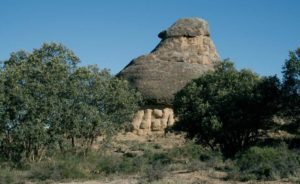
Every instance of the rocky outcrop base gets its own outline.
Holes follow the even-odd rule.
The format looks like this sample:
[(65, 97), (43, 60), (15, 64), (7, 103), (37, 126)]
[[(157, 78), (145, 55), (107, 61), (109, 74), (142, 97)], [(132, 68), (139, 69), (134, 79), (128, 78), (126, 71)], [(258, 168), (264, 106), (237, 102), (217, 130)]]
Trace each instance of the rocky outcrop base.
[(132, 132), (138, 135), (146, 135), (154, 133), (163, 133), (166, 128), (172, 126), (175, 122), (174, 113), (172, 109), (170, 108), (154, 109), (156, 108), (148, 108), (143, 110), (139, 110), (134, 116), (132, 123)]

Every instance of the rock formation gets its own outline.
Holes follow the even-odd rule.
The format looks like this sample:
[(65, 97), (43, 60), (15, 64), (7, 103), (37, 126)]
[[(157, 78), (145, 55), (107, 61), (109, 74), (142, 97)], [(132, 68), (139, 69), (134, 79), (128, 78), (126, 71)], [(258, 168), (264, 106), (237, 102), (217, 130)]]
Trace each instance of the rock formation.
[(163, 133), (163, 130), (168, 127), (173, 125), (175, 121), (174, 114), (172, 109), (167, 107), (161, 108), (157, 107), (149, 108), (149, 107), (142, 110), (139, 110), (134, 116), (132, 123), (132, 129), (133, 133), (135, 133), (139, 135), (143, 135), (148, 134), (151, 132), (158, 132)]
[(175, 123), (172, 107), (172, 102), (175, 93), (184, 87), (191, 80), (198, 77), (207, 71), (212, 70), (214, 65), (220, 60), (213, 42), (210, 37), (208, 24), (205, 20), (198, 18), (184, 18), (178, 20), (169, 28), (163, 31), (158, 35), (162, 40), (154, 50), (149, 54), (141, 56), (131, 61), (117, 76), (128, 80), (130, 85), (140, 91), (143, 97), (146, 102), (146, 106), (141, 110), (136, 113), (133, 122), (133, 131), (139, 134), (146, 134), (152, 131), (161, 131)]

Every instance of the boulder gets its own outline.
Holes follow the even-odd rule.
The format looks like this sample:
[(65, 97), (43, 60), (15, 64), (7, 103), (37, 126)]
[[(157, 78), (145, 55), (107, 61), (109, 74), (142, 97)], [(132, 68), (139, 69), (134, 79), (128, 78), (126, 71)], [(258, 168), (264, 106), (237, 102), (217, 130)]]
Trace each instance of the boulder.
[(163, 130), (161, 126), (161, 120), (159, 119), (154, 119), (152, 120), (151, 129), (153, 131), (158, 131)]
[(152, 109), (146, 109), (144, 113), (143, 119), (140, 125), (141, 130), (142, 129), (145, 129), (149, 131), (150, 131), (151, 125), (151, 119)]
[(213, 70), (214, 65), (219, 62), (220, 59), (213, 42), (210, 37), (208, 24), (205, 20), (198, 18), (183, 18), (185, 19), (180, 19), (168, 29), (160, 33), (159, 36), (162, 40), (154, 50), (150, 53), (139, 57), (133, 60), (121, 71), (116, 75), (127, 80), (128, 80), (130, 85), (138, 90), (146, 101), (146, 105), (162, 105), (171, 106), (174, 96), (174, 94), (184, 87), (191, 80), (198, 77), (209, 70)]
[(157, 118), (161, 118), (163, 115), (163, 111), (159, 109), (154, 109), (153, 112), (153, 116)]
[(213, 42), (210, 36), (208, 22), (199, 18), (185, 18), (177, 20), (171, 27), (159, 33), (160, 42), (152, 52), (134, 59), (123, 69), (116, 76), (127, 80), (132, 87), (137, 89), (142, 95), (146, 103), (142, 110), (139, 110), (135, 115), (132, 122), (133, 132), (139, 135), (147, 135), (153, 132), (162, 132), (168, 127), (173, 126), (177, 120), (172, 109), (172, 102), (175, 94), (185, 86), (189, 82), (193, 79), (197, 78), (207, 72), (213, 70), (215, 65), (220, 61), (220, 59)]
[(160, 32), (158, 36), (163, 39), (173, 37), (185, 36), (186, 37), (194, 37), (202, 35), (209, 36), (209, 29), (207, 21), (204, 20), (200, 18), (183, 18), (178, 20), (171, 26), (171, 27), (164, 31)]
[(132, 121), (132, 124), (133, 130), (138, 130), (140, 127), (142, 120), (143, 120), (144, 112), (143, 110), (139, 110), (137, 113), (136, 112)]

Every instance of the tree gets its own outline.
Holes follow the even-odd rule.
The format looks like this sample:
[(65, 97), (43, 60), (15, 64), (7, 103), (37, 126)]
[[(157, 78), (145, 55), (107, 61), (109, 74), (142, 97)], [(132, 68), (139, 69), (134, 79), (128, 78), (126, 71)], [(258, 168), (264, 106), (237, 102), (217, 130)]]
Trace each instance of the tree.
[(2, 77), (4, 89), (3, 93), (4, 97), (2, 107), (4, 110), (0, 119), (0, 123), (4, 128), (2, 134), (5, 138), (2, 141), (2, 150), (5, 156), (10, 160), (19, 160), (23, 157), (33, 160), (38, 159), (44, 153), (46, 148), (51, 142), (51, 135), (48, 134), (48, 128), (60, 119), (62, 112), (60, 108), (62, 105), (60, 98), (65, 94), (66, 82), (73, 69), (79, 61), (79, 58), (71, 51), (62, 45), (53, 43), (51, 44), (45, 44), (39, 49), (35, 49), (32, 54), (21, 51), (12, 54), (10, 58), (4, 62), (2, 70)]
[(283, 84), (282, 88), (283, 94), (282, 100), (283, 108), (283, 114), (286, 116), (291, 117), (288, 119), (291, 119), (291, 124), (288, 125), (288, 130), (289, 130), (293, 133), (300, 133), (300, 48), (298, 48), (298, 49), (289, 53), (289, 59), (287, 59), (283, 67)]
[(134, 90), (129, 88), (127, 82), (114, 77), (109, 74), (109, 71), (105, 70), (100, 71), (96, 66), (91, 66), (87, 67), (79, 67), (70, 77), (67, 97), (69, 102), (65, 111), (61, 130), (64, 130), (64, 135), (65, 135), (72, 140), (72, 147), (75, 147), (75, 138), (84, 139), (84, 145), (88, 148), (92, 145), (96, 137), (101, 135), (108, 136), (114, 135), (120, 128), (124, 128), (124, 125), (131, 120), (133, 114), (138, 108), (138, 104), (141, 99), (141, 95)]
[[(61, 151), (78, 148), (89, 148), (97, 136), (101, 135), (106, 136), (113, 134), (128, 121), (138, 107), (138, 103), (141, 99), (139, 94), (135, 91), (129, 88), (126, 82), (114, 77), (106, 70), (99, 70), (96, 66), (80, 67), (76, 67), (80, 60), (73, 52), (61, 44), (52, 43), (46, 44), (30, 53), (22, 51), (12, 53), (10, 58), (0, 67), (0, 157), (8, 160), (19, 161), (24, 158), (33, 161), (42, 159), (46, 155), (52, 150), (55, 151), (59, 147)], [(76, 139), (81, 140), (76, 142)]]
[(283, 89), (286, 93), (286, 95), (290, 95), (291, 96), (295, 95), (299, 96), (300, 94), (300, 48), (299, 48), (295, 51), (291, 51), (289, 54), (289, 59), (287, 60), (286, 61), (283, 67)]
[(177, 125), (179, 129), (187, 132), (188, 137), (195, 138), (200, 143), (215, 149), (220, 148), (226, 156), (232, 156), (236, 153), (247, 148), (256, 142), (260, 134), (260, 129), (266, 129), (272, 116), (277, 109), (277, 100), (279, 93), (279, 87), (280, 83), (277, 77), (262, 78), (248, 70), (237, 71), (231, 62), (225, 61), (215, 67), (215, 71), (206, 74), (188, 84), (185, 88), (176, 94), (174, 102), (174, 108), (175, 112), (179, 118)]

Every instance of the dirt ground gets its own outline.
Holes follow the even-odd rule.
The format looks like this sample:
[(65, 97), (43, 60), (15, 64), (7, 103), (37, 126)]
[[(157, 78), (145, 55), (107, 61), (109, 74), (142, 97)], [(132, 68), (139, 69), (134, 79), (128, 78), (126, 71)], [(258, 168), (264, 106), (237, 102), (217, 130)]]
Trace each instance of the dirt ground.
[[(199, 171), (195, 172), (187, 173), (181, 172), (169, 173), (169, 176), (168, 176), (163, 179), (159, 181), (152, 182), (152, 184), (293, 184), (293, 182), (285, 181), (284, 180), (278, 181), (260, 181), (262, 182), (254, 181), (247, 182), (229, 181), (225, 181), (224, 182), (223, 177), (225, 173), (213, 171)], [(133, 176), (132, 177), (124, 178), (120, 178), (110, 179), (99, 181), (93, 180), (95, 181), (89, 181), (81, 182), (83, 181), (77, 182), (59, 183), (60, 184), (138, 184), (149, 183), (145, 181), (144, 182), (137, 178)]]

